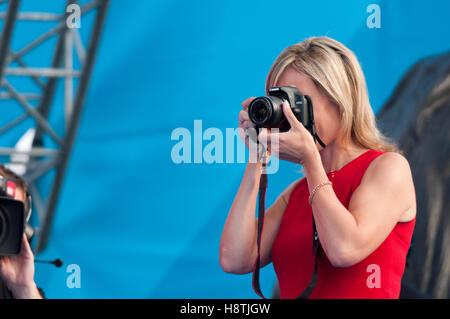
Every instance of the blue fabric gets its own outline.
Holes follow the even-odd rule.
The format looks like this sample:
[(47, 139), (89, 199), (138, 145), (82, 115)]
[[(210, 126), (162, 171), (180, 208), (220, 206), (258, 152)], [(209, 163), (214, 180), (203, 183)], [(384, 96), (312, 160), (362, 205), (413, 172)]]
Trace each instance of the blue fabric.
[[(345, 44), (357, 54), (365, 73), (374, 110), (378, 111), (392, 92), (403, 73), (419, 58), (448, 51), (450, 1), (377, 1), (381, 8), (381, 29), (369, 29), (366, 24), (368, 6), (373, 0), (349, 1), (236, 1), (128, 1), (112, 0), (109, 10), (78, 134), (66, 175), (48, 246), (38, 257), (42, 259), (62, 258), (66, 265), (58, 270), (46, 265), (36, 265), (36, 280), (50, 298), (257, 298), (251, 287), (251, 275), (229, 275), (221, 270), (218, 257), (221, 232), (228, 212), (244, 171), (245, 164), (174, 164), (171, 159), (171, 149), (176, 142), (170, 139), (173, 129), (183, 127), (193, 130), (194, 120), (202, 120), (203, 129), (236, 127), (241, 101), (250, 96), (263, 96), (265, 78), (272, 63), (283, 48), (314, 35), (327, 35)], [(269, 187), (266, 199), (268, 206), (288, 184), (300, 177), (300, 167), (289, 163), (280, 163), (280, 172), (269, 177)], [(43, 0), (36, 2), (23, 0), (22, 11), (52, 8), (56, 12), (61, 11), (65, 1)], [(81, 288), (68, 288), (66, 281), (69, 275), (64, 268), (70, 264), (79, 264), (81, 271)], [(31, 22), (14, 33), (14, 49), (21, 48), (29, 35), (27, 28), (43, 31), (49, 27), (33, 26)], [(262, 269), (261, 279), (263, 292), (269, 297), (275, 277), (272, 265)], [(52, 49), (49, 44), (40, 54), (30, 55), (30, 62), (45, 64)], [(81, 33), (85, 36), (94, 16), (90, 14), (81, 20)], [(2, 140), (3, 144), (14, 141), (14, 136), (24, 132), (14, 131)], [(62, 114), (55, 111), (51, 118), (57, 120)], [(59, 87), (57, 101), (62, 101)]]

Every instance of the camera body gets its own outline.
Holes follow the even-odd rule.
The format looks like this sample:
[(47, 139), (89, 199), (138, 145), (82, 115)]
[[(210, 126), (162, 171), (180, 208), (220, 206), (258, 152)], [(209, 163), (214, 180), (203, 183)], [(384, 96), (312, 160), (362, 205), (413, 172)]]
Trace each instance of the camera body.
[(301, 93), (296, 87), (290, 86), (270, 87), (268, 96), (258, 97), (251, 102), (248, 108), (249, 119), (258, 127), (271, 128), (278, 128), (281, 132), (285, 132), (290, 129), (290, 125), (283, 112), (282, 105), (284, 101), (288, 101), (294, 115), (304, 126), (304, 127), (314, 135), (314, 125), (313, 106), (310, 97)]
[(27, 216), (26, 216), (24, 203), (22, 201), (14, 199), (16, 186), (15, 182), (0, 175), (0, 256), (16, 255), (20, 253), (22, 244), (22, 240)]

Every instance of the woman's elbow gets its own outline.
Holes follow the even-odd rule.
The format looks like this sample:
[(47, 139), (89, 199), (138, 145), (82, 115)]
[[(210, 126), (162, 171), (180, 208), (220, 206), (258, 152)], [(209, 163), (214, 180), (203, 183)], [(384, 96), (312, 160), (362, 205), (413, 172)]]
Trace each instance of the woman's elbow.
[(221, 267), (224, 272), (232, 274), (246, 274), (250, 272), (252, 271), (250, 270), (249, 270), (247, 266), (240, 264), (235, 263), (230, 261), (229, 259), (223, 258), (219, 258), (219, 262)]
[(355, 264), (352, 260), (344, 258), (345, 257), (339, 256), (338, 257), (334, 257), (329, 259), (333, 267), (340, 268), (344, 268), (349, 267)]
[(331, 252), (329, 253), (328, 258), (333, 267), (342, 268), (344, 268), (352, 266), (356, 264), (361, 260), (357, 255), (353, 249), (349, 248), (342, 248), (338, 249), (335, 249)]
[(223, 253), (221, 249), (219, 256), (219, 262), (221, 267), (224, 272), (232, 274), (246, 274), (252, 271), (248, 265), (244, 261), (240, 259), (239, 260), (233, 259), (235, 260), (232, 259), (224, 253)]
[(221, 267), (224, 272), (229, 273), (233, 273), (234, 268), (233, 267), (232, 263), (226, 258), (221, 254), (219, 256), (219, 262)]

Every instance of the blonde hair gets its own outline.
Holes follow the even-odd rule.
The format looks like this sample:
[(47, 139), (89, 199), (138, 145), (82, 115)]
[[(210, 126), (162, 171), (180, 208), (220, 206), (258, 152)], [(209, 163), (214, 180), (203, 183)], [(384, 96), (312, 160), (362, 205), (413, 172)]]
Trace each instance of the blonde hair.
[(276, 83), (283, 72), (289, 67), (310, 77), (321, 92), (329, 101), (338, 106), (341, 117), (341, 130), (337, 141), (346, 148), (351, 140), (360, 147), (382, 151), (399, 151), (396, 145), (385, 137), (377, 128), (374, 113), (370, 104), (364, 75), (357, 59), (353, 52), (339, 42), (328, 37), (312, 37), (286, 48), (276, 59), (269, 72), (266, 82), (266, 91)]

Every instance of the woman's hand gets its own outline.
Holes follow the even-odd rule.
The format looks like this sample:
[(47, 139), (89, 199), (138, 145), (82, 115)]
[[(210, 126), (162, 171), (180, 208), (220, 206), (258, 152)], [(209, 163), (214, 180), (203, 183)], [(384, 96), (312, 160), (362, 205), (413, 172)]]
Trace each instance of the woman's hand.
[(38, 290), (34, 281), (34, 257), (25, 234), (23, 236), (23, 242), (21, 252), (19, 255), (0, 257), (0, 276), (4, 281), (8, 288), (13, 294), (14, 298), (23, 299), (42, 298)]
[(267, 131), (263, 131), (259, 134), (258, 138), (263, 144), (267, 144), (270, 153), (276, 156), (280, 159), (304, 165), (315, 158), (313, 157), (319, 154), (312, 135), (294, 115), (287, 101), (283, 102), (283, 112), (291, 127), (289, 131), (282, 133), (271, 133)]
[[(238, 117), (239, 127), (239, 133), (241, 138), (244, 142), (246, 146), (250, 153), (250, 162), (255, 163), (257, 157), (253, 153), (256, 149), (256, 130), (255, 125), (249, 118), (248, 112), (248, 108), (250, 104), (256, 97), (250, 97), (242, 102), (242, 106), (243, 110), (241, 110)], [(268, 162), (270, 158), (270, 152), (267, 152), (266, 162)], [(266, 129), (262, 129), (260, 134), (265, 133), (263, 134), (268, 134)], [(250, 144), (250, 139), (252, 140), (253, 145)], [(257, 147), (261, 148), (261, 144)], [(260, 149), (259, 154), (262, 154)]]
[(249, 147), (249, 137), (246, 131), (250, 128), (255, 128), (255, 124), (254, 123), (250, 121), (248, 113), (248, 107), (250, 104), (255, 98), (256, 97), (250, 97), (242, 102), (242, 108), (243, 108), (240, 112), (238, 118), (239, 126), (238, 126), (241, 139), (243, 140), (247, 147), (248, 149)]

